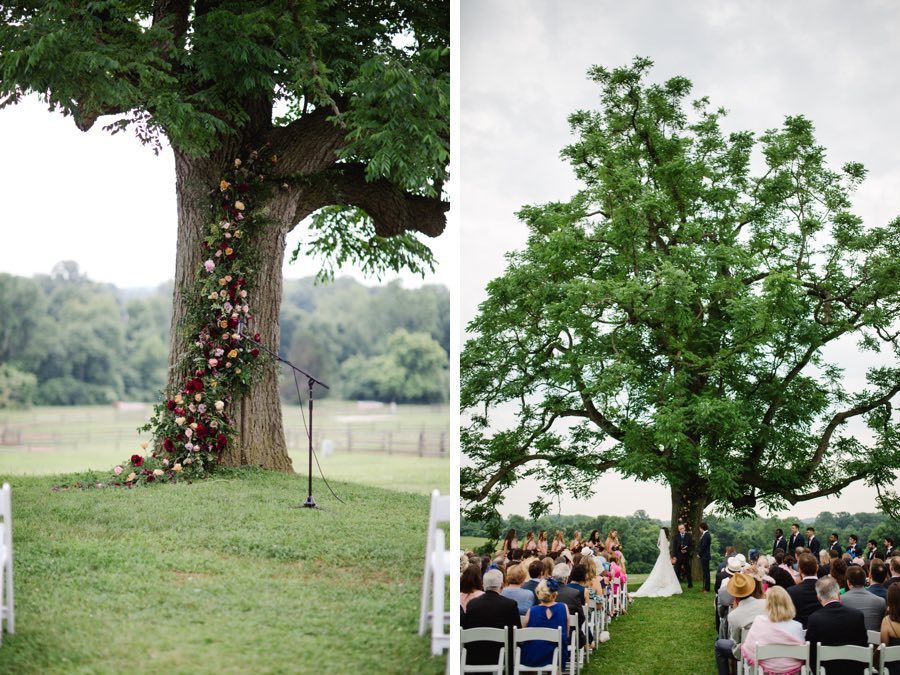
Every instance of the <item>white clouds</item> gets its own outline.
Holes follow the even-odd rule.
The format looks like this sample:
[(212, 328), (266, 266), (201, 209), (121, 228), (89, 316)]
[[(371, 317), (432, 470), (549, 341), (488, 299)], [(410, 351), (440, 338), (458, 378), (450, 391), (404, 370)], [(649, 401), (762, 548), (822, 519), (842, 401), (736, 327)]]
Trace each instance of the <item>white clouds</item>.
[[(578, 187), (558, 151), (571, 140), (565, 117), (578, 108), (596, 108), (600, 91), (584, 77), (589, 65), (620, 66), (640, 55), (656, 60), (655, 79), (684, 75), (693, 81), (695, 96), (709, 95), (713, 104), (729, 109), (728, 128), (762, 131), (780, 124), (786, 115), (803, 114), (811, 118), (834, 166), (861, 160), (870, 170), (869, 178), (857, 193), (855, 209), (866, 221), (881, 224), (900, 214), (900, 125), (900, 91), (894, 65), (900, 61), (900, 6), (890, 2), (715, 2), (580, 2), (576, 0), (549, 3), (503, 0), (464, 0), (461, 7), (462, 259), (461, 313), (464, 325), (473, 318), (487, 282), (505, 269), (504, 252), (523, 246), (528, 232), (512, 215), (523, 205), (568, 198)], [(639, 507), (664, 518), (669, 511), (667, 490), (609, 478), (598, 484), (598, 500), (562, 501), (565, 512), (632, 512)], [(858, 486), (847, 490), (846, 510), (870, 510), (875, 506), (872, 490)], [(534, 485), (530, 484), (510, 491), (504, 511), (525, 513)], [(836, 352), (849, 364), (848, 377), (858, 377), (859, 363), (852, 345), (840, 345)], [(819, 510), (838, 508), (836, 501), (817, 500), (794, 510), (801, 515), (813, 515)]]

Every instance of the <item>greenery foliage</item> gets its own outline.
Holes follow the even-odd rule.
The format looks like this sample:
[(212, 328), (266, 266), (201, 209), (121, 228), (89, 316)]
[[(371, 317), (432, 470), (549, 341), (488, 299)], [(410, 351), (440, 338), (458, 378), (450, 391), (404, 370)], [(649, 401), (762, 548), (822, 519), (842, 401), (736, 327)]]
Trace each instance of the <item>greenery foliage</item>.
[[(170, 282), (152, 290), (129, 290), (90, 281), (72, 261), (58, 265), (52, 274), (26, 278), (0, 273), (0, 300), (9, 317), (0, 327), (0, 347), (4, 364), (0, 374), (0, 394), (0, 407), (39, 404), (69, 405), (105, 403), (115, 400), (151, 401), (165, 388), (172, 292)], [(285, 281), (280, 313), (281, 355), (313, 372), (333, 388), (322, 395), (350, 395), (343, 386), (342, 365), (354, 355), (368, 361), (385, 353), (387, 337), (399, 330), (426, 335), (446, 353), (438, 380), (445, 377), (449, 350), (449, 295), (445, 287), (435, 285), (405, 290), (399, 282), (369, 288), (349, 278), (340, 278), (327, 285), (317, 284), (313, 278)], [(64, 301), (82, 306), (80, 325), (67, 324), (47, 307)], [(283, 372), (281, 390), (284, 401), (296, 400), (293, 378)], [(77, 357), (92, 364), (88, 370), (76, 372), (71, 363)], [(361, 399), (377, 399), (375, 390), (357, 390)], [(10, 369), (33, 376), (36, 383), (18, 378)], [(110, 322), (97, 320), (99, 312), (107, 312)], [(66, 338), (77, 335), (81, 342)]]
[[(511, 253), (505, 274), (491, 282), (461, 357), (461, 406), (470, 413), (461, 444), (471, 463), (462, 470), (461, 491), (473, 517), (491, 522), (507, 488), (525, 475), (538, 479), (543, 495), (584, 492), (606, 470), (671, 486), (673, 518), (697, 524), (706, 506), (741, 515), (836, 493), (858, 480), (878, 491), (883, 509), (897, 507), (892, 490), (900, 463), (900, 425), (892, 401), (900, 390), (900, 218), (883, 225), (865, 224), (851, 210), (851, 196), (866, 174), (860, 163), (832, 169), (808, 119), (788, 115), (781, 127), (760, 133), (723, 130), (724, 112), (702, 97), (690, 104), (691, 83), (681, 76), (654, 83), (649, 59), (636, 59), (632, 65), (611, 70), (597, 66), (588, 73), (602, 91), (602, 109), (570, 115), (575, 141), (563, 150), (582, 186), (569, 201), (522, 207), (519, 216), (530, 232), (526, 249)], [(841, 340), (877, 355), (861, 386), (846, 376), (826, 350)], [(501, 405), (517, 407), (512, 428), (492, 427), (492, 412)], [(532, 506), (536, 515), (547, 510), (549, 503), (541, 497)]]

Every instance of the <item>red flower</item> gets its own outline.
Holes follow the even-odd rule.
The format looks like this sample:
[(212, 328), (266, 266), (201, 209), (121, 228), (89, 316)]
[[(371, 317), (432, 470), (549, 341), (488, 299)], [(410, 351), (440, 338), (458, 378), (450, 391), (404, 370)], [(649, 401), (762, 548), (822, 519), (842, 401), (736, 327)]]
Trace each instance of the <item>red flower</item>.
[(253, 340), (259, 342), (261, 338), (261, 337), (259, 333), (255, 333)]
[(174, 412), (177, 416), (181, 416), (185, 415), (185, 411), (184, 409), (180, 407), (175, 407)]
[(225, 448), (227, 444), (227, 438), (224, 433), (219, 433), (216, 440), (216, 444), (219, 449)]
[(202, 392), (204, 388), (203, 383), (198, 377), (189, 381), (186, 388), (188, 393), (197, 392)]
[(240, 278), (239, 276), (236, 281), (237, 286), (241, 287), (245, 285), (246, 282), (245, 282), (244, 278)]
[(248, 191), (250, 187), (247, 183), (243, 182), (242, 183), (238, 183), (235, 187), (236, 190), (240, 192), (246, 192)]
[(133, 466), (138, 467), (142, 466), (144, 461), (143, 457), (137, 454), (131, 455), (131, 462)]
[(201, 439), (205, 438), (208, 433), (207, 427), (202, 423), (198, 423), (196, 430), (195, 428), (195, 433), (198, 438)]
[(251, 353), (252, 357), (257, 358), (260, 352), (258, 348), (253, 348), (250, 353)]
[(152, 482), (154, 481), (156, 477), (151, 473), (146, 476), (146, 481), (148, 482)]
[(229, 325), (232, 327), (237, 327), (239, 323), (239, 319), (234, 317), (233, 317), (229, 319)]
[(174, 444), (170, 438), (166, 437), (164, 440), (163, 445), (164, 449), (168, 452), (173, 452), (174, 448)]
[(166, 403), (168, 410), (173, 411), (175, 410), (176, 404), (174, 400), (169, 399)]

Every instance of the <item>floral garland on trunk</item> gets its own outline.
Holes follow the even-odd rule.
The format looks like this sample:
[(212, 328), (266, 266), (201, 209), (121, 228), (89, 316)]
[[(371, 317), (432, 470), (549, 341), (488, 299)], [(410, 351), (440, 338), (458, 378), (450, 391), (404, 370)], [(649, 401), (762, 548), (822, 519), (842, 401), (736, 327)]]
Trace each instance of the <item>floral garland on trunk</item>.
[[(206, 477), (215, 468), (228, 446), (235, 441), (236, 429), (229, 412), (233, 401), (248, 392), (259, 371), (259, 348), (237, 333), (240, 324), (251, 325), (250, 297), (255, 276), (256, 254), (253, 244), (254, 236), (265, 223), (263, 214), (253, 208), (262, 201), (265, 179), (262, 156), (254, 150), (246, 160), (235, 159), (212, 194), (211, 217), (202, 246), (209, 256), (198, 270), (193, 292), (188, 296), (186, 316), (181, 326), (189, 338), (188, 348), (175, 368), (189, 374), (178, 391), (170, 391), (156, 404), (150, 421), (138, 430), (153, 432), (155, 450), (149, 455), (139, 453), (114, 468), (111, 484), (131, 487), (135, 485)], [(145, 452), (150, 444), (144, 440), (140, 446)], [(274, 164), (278, 158), (273, 155), (267, 159)]]

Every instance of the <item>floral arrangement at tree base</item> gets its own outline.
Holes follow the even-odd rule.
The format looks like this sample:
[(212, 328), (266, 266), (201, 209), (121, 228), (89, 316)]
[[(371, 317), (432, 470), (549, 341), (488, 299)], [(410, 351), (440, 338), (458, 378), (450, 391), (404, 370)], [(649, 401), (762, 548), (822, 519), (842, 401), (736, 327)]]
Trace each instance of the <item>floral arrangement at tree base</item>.
[[(239, 326), (252, 323), (249, 301), (254, 279), (256, 257), (253, 245), (254, 235), (266, 222), (260, 213), (254, 214), (253, 206), (262, 201), (261, 194), (265, 187), (264, 159), (254, 150), (246, 160), (236, 159), (213, 192), (212, 215), (203, 244), (209, 255), (199, 270), (182, 329), (187, 333), (189, 346), (176, 368), (190, 374), (177, 392), (172, 392), (156, 405), (151, 420), (139, 430), (153, 433), (154, 452), (137, 454), (114, 468), (110, 484), (129, 486), (203, 478), (215, 469), (222, 453), (235, 438), (235, 427), (229, 415), (230, 403), (246, 393), (259, 372), (259, 349), (239, 333)], [(145, 452), (150, 443), (144, 442), (140, 445)], [(274, 163), (278, 160), (273, 154), (267, 161)], [(260, 335), (255, 333), (253, 340), (258, 343)]]

